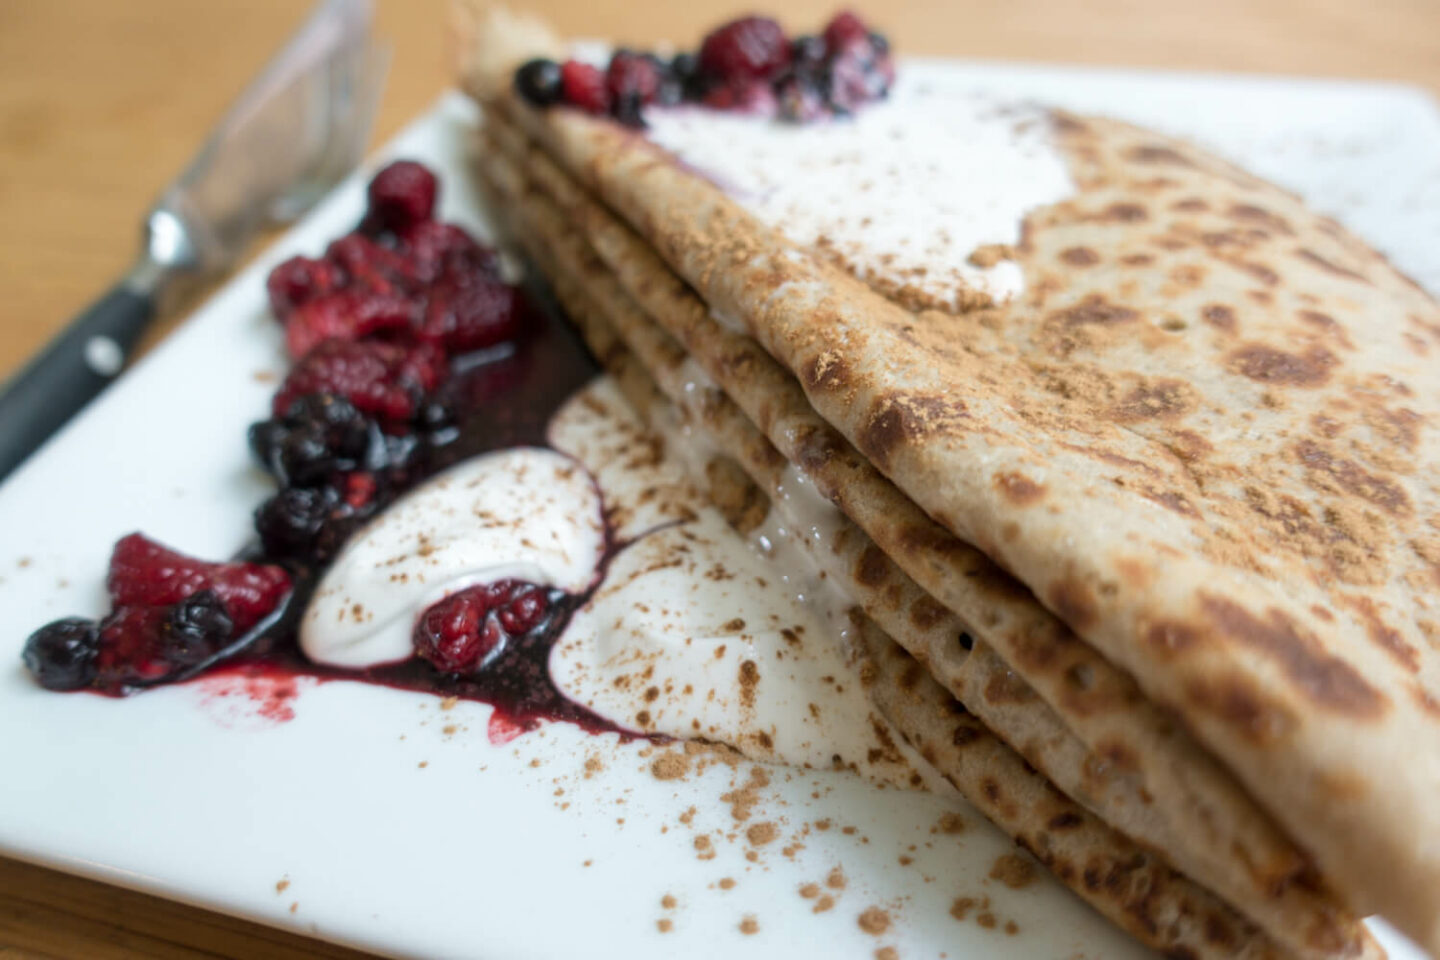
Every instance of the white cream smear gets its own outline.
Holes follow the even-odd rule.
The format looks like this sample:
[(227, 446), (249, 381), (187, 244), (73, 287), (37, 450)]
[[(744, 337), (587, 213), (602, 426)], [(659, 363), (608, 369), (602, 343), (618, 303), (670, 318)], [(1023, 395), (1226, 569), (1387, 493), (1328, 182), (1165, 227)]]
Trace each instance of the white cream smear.
[(647, 110), (648, 137), (727, 190), (737, 202), (795, 243), (840, 261), (859, 278), (890, 294), (909, 292), (928, 305), (957, 310), (982, 293), (999, 303), (1019, 294), (1025, 283), (1019, 265), (1007, 259), (986, 267), (968, 262), (978, 248), (1019, 243), (1023, 217), (1035, 208), (1065, 199), (1075, 190), (1063, 157), (1052, 142), (1049, 119), (1041, 109), (1000, 103), (948, 81), (910, 76), (903, 64), (888, 100), (863, 106), (854, 116), (802, 125), (694, 107)]
[(551, 675), (561, 692), (623, 727), (682, 738), (699, 738), (726, 743), (755, 759), (814, 768), (849, 768), (884, 784), (913, 786), (929, 773), (870, 703), (844, 643), (850, 625), (843, 606), (796, 589), (795, 569), (785, 569), (752, 547), (690, 482), (679, 456), (693, 452), (697, 467), (704, 457), (670, 432), (664, 447), (646, 434), (607, 377), (581, 392), (551, 420), (550, 443), (587, 465), (603, 490), (617, 539), (639, 538), (617, 554), (591, 601), (574, 616), (551, 655)]
[(412, 633), (420, 613), (446, 596), (473, 585), (514, 578), (579, 594), (594, 582), (606, 546), (601, 496), (587, 471), (568, 456), (543, 448), (514, 448), (472, 458), (435, 477), (402, 498), (350, 540), (320, 582), (299, 628), (299, 643), (305, 655), (317, 663), (356, 669), (397, 661), (413, 656)]
[[(842, 599), (816, 590), (797, 557), (778, 563), (750, 545), (692, 484), (678, 458), (684, 447), (647, 435), (609, 378), (601, 378), (572, 397), (551, 421), (548, 439), (555, 450), (517, 449), (477, 457), (422, 485), (375, 520), (347, 545), (323, 580), (301, 626), (301, 648), (317, 661), (356, 668), (411, 656), (411, 633), (418, 617), (436, 600), (472, 584), (514, 576), (581, 594), (594, 583), (605, 545), (602, 505), (618, 548), (588, 602), (575, 612), (550, 653), (551, 681), (568, 697), (626, 730), (727, 743), (753, 759), (807, 767), (852, 769), (878, 782), (905, 787), (929, 781), (929, 770), (871, 705), (844, 642), (850, 626)], [(771, 529), (770, 553), (779, 552), (778, 532)]]

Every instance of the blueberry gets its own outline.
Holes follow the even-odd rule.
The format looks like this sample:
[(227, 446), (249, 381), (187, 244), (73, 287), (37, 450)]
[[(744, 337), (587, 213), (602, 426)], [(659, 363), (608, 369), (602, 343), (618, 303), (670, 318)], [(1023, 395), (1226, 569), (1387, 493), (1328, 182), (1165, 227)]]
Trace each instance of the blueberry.
[[(706, 83), (700, 71), (697, 55), (689, 53), (679, 53), (672, 58), (664, 76), (671, 78), (680, 86), (681, 100), (698, 101), (705, 93)], [(664, 86), (662, 82), (662, 103), (666, 102), (664, 98)]]
[(621, 125), (636, 129), (645, 129), (646, 125), (642, 115), (643, 102), (639, 94), (632, 92), (628, 92), (615, 98), (612, 105), (612, 115)]
[(516, 70), (514, 81), (516, 91), (527, 101), (536, 106), (544, 107), (559, 103), (563, 96), (562, 74), (560, 65), (554, 61), (542, 58), (530, 60)]
[(791, 44), (791, 59), (793, 68), (797, 70), (818, 70), (826, 55), (826, 44), (822, 37), (814, 35), (803, 35), (794, 39)]
[(218, 594), (214, 590), (206, 589), (192, 594), (169, 608), (159, 630), (165, 658), (177, 666), (192, 666), (201, 662), (225, 646), (233, 634), (233, 622)]
[(42, 687), (53, 690), (74, 690), (89, 686), (95, 675), (95, 661), (99, 643), (99, 632), (96, 622), (76, 617), (71, 617), (55, 621), (39, 629), (27, 639), (23, 652), (23, 662)]

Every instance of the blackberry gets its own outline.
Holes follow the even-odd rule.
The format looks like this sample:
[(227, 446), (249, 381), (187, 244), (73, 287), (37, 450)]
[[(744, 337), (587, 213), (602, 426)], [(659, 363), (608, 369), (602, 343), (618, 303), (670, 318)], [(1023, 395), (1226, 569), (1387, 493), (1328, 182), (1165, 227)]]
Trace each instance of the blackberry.
[(338, 491), (331, 487), (302, 488), (287, 486), (261, 505), (255, 513), (255, 528), (267, 556), (322, 560), (333, 554), (348, 533), (352, 523), (352, 512), (344, 503)]
[(538, 58), (527, 62), (516, 70), (514, 81), (515, 88), (522, 98), (535, 106), (542, 107), (550, 106), (560, 102), (563, 96), (563, 85), (560, 64), (548, 59)]
[(52, 622), (36, 631), (26, 640), (22, 655), (24, 664), (42, 687), (58, 691), (76, 690), (90, 685), (95, 676), (95, 661), (99, 644), (98, 625), (93, 621), (75, 617), (71, 617)]
[(228, 643), (234, 632), (234, 624), (218, 594), (214, 590), (206, 589), (192, 594), (169, 608), (160, 627), (160, 638), (165, 658), (173, 664), (182, 667), (194, 666), (220, 650)]
[(254, 424), (249, 431), (249, 445), (262, 466), (278, 478), (283, 485), (313, 486), (325, 482), (336, 473), (355, 469), (366, 462), (379, 436), (378, 426), (344, 398), (329, 393), (303, 395), (291, 402), (282, 417)]

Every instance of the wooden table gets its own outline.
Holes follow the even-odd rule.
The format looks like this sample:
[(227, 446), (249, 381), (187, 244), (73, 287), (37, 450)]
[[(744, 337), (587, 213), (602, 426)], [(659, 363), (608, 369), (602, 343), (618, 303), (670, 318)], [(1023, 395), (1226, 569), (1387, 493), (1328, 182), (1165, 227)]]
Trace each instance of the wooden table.
[[(140, 215), (154, 195), (185, 162), (209, 123), (304, 15), (309, 4), (292, 0), (132, 0), (2, 0), (0, 15), (0, 377), (8, 373), (126, 267), (134, 252)], [(902, 52), (1153, 67), (1344, 76), (1405, 81), (1440, 94), (1440, 4), (1435, 0), (1215, 0), (1086, 0), (890, 0), (870, 4)], [(35, 957), (133, 958), (361, 956), (314, 941), (0, 858), (0, 960)], [(378, 0), (378, 33), (393, 42), (394, 58), (376, 133), (378, 143), (429, 103), (450, 81), (452, 57), (445, 38), (445, 0)], [(659, 0), (534, 0), (530, 4), (568, 32), (638, 43), (664, 38), (695, 39), (705, 26), (748, 4), (698, 4)], [(785, 0), (791, 25), (819, 24), (835, 5), (834, 0)]]

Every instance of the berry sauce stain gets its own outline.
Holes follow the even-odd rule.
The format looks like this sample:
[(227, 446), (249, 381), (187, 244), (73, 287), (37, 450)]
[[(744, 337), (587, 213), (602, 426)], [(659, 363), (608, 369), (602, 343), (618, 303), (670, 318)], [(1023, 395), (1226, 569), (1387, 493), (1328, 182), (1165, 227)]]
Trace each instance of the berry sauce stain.
[(222, 726), (232, 726), (238, 721), (256, 721), (263, 726), (273, 726), (289, 722), (295, 718), (294, 703), (304, 688), (320, 682), (319, 678), (308, 677), (286, 669), (278, 669), (261, 662), (222, 667), (193, 681), (193, 685), (200, 693), (205, 710)]

